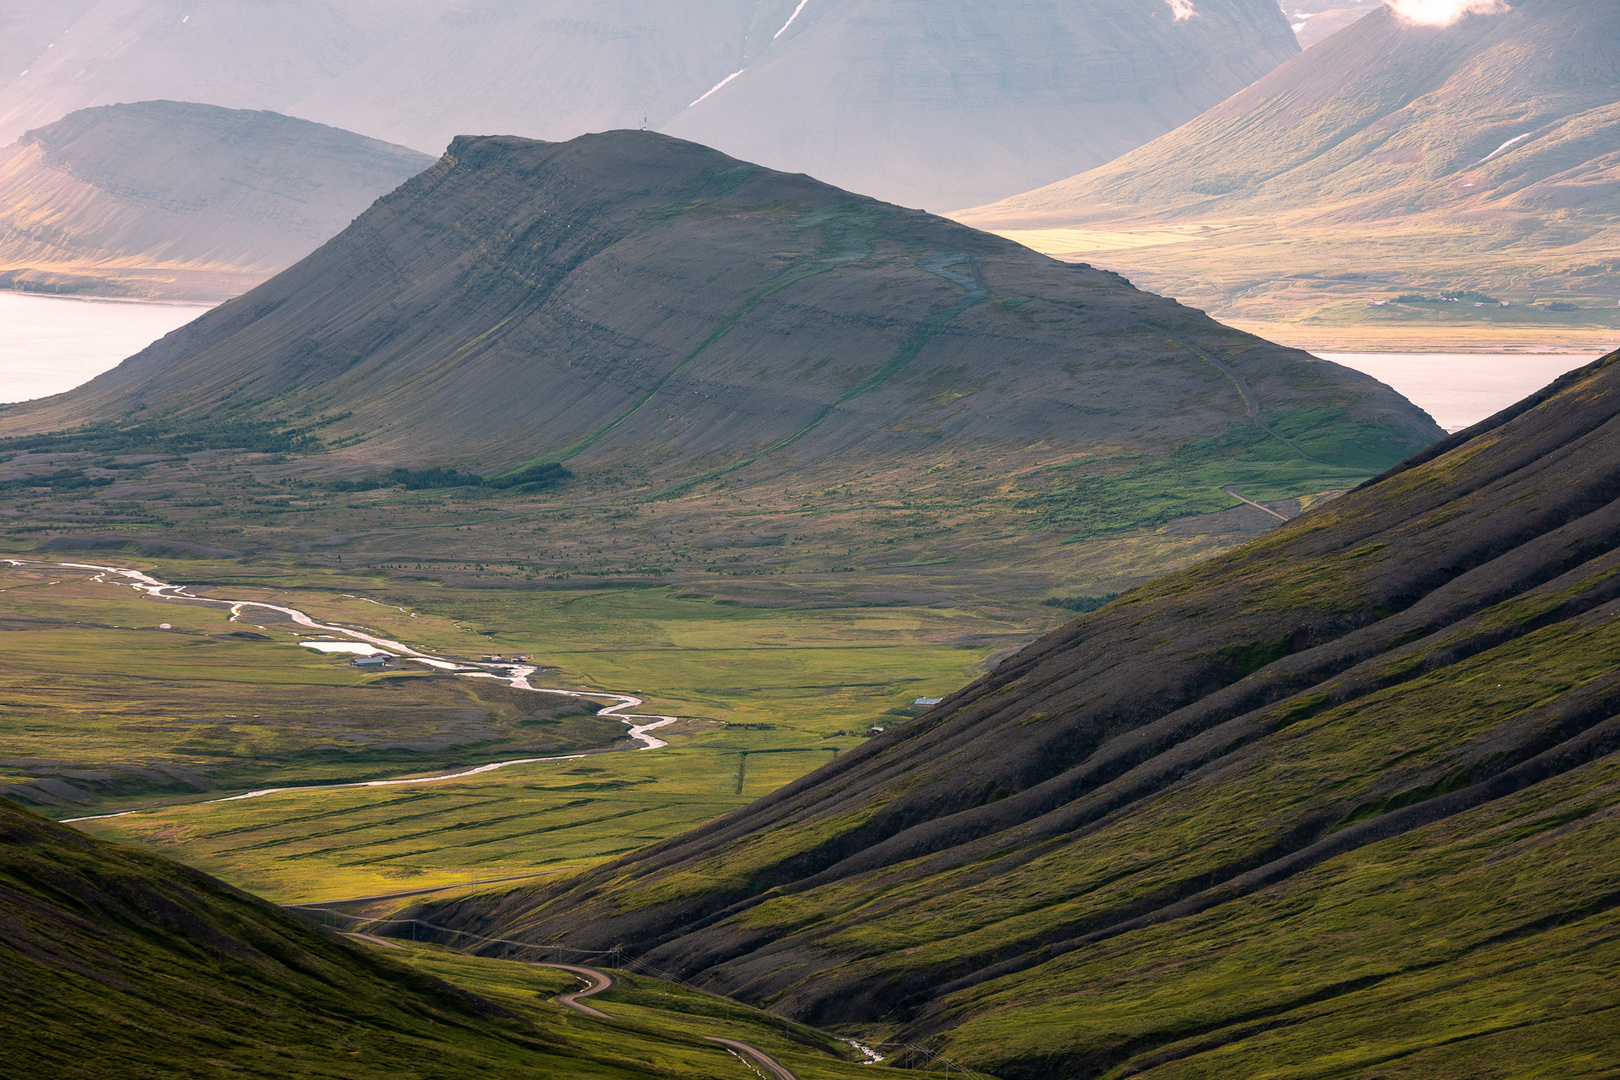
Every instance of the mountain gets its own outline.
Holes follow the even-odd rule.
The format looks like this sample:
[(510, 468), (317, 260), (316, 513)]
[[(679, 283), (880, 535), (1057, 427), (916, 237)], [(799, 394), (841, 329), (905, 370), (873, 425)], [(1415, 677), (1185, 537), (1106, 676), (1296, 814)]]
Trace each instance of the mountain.
[(487, 1076), (627, 1078), (670, 1074), (623, 1055), (593, 1055), (501, 1007), (295, 918), (276, 907), (166, 858), (99, 841), (0, 799), (0, 997), (8, 1016), (6, 1072), (14, 1076), (164, 1078), (316, 1076), (363, 1080), (413, 1074), (451, 1078)]
[(308, 432), (335, 449), (297, 466), (327, 475), (386, 467), (452, 467), (493, 476), (567, 460), (575, 471), (633, 475), (665, 494), (723, 478), (743, 483), (781, 473), (837, 479), (857, 465), (923, 467), (960, 453), (1056, 485), (1040, 494), (1052, 512), (1167, 515), (1194, 503), (1233, 504), (1219, 487), (1248, 479), (1317, 493), (1374, 473), (1442, 435), (1428, 416), (1370, 377), (1246, 336), (1098, 270), (1068, 265), (923, 212), (895, 207), (655, 133), (624, 130), (553, 145), (507, 137), (459, 138), (437, 165), (399, 187), (307, 259), (70, 393), (0, 412), (0, 434), (17, 435), (136, 417), (173, 435), (239, 418)]
[[(1450, 26), (1416, 26), (1383, 7), (1307, 51), (1189, 124), (1105, 166), (1041, 189), (958, 215), (972, 225), (1006, 231), (1048, 250), (1101, 259), (1154, 285), (1244, 322), (1359, 319), (1374, 327), (1399, 317), (1402, 307), (1368, 312), (1365, 302), (1411, 292), (1474, 291), (1509, 300), (1520, 310), (1487, 313), (1496, 322), (1535, 317), (1528, 302), (1549, 298), (1607, 310), (1620, 286), (1612, 192), (1620, 180), (1614, 146), (1620, 115), (1620, 10), (1605, 0), (1522, 0), (1507, 10), (1469, 15)], [(1406, 318), (1432, 318), (1433, 310), (1407, 307)]]
[(517, 940), (627, 951), (662, 969), (808, 1019), (870, 1027), (1009, 1080), (1043, 1077), (1600, 1075), (1620, 1052), (1620, 1029), (1610, 1022), (1620, 938), (1620, 831), (1620, 353), (1615, 353), (1242, 548), (1141, 587), (1035, 643), (930, 711), (750, 806), (681, 836), (554, 884), (422, 908), (434, 923)]
[(10, 4), (0, 20), (0, 55), (12, 65), (0, 70), (0, 145), (85, 107), (158, 99), (205, 102), (225, 107), (281, 111), (401, 37), (430, 22), (449, 6), (448, 0), (283, 0), (271, 4), (246, 0), (216, 0), (200, 5), (187, 0), (52, 0), (47, 4)]
[(306, 255), (341, 230), (372, 201), (434, 162), (414, 151), (325, 126), (276, 114), (170, 101), (154, 101), (81, 110), (0, 150), (0, 281), (13, 288), (218, 301), (239, 294)]
[(79, 0), (52, 19), (34, 15), (13, 48), (17, 63), (0, 74), (0, 141), (88, 106), (158, 97), (285, 112), (437, 153), (457, 135), (503, 133), (550, 140), (645, 124), (789, 171), (806, 171), (849, 188), (937, 210), (987, 201), (1073, 174), (1142, 144), (1240, 89), (1298, 51), (1295, 40), (1273, 0), (1076, 0), (978, 0), (952, 5), (910, 5), (888, 0), (710, 0), (684, 4), (615, 0), (582, 8), (569, 0), (292, 0), (274, 5), (233, 0), (198, 8), (181, 0)]
[[(1298, 50), (1292, 35), (1272, 0), (1228, 0), (1198, 4), (1196, 15), (1177, 20), (1172, 4), (1134, 0), (1092, 0), (1056, 5), (1043, 0), (978, 0), (948, 5), (919, 5), (889, 0), (754, 4), (753, 21), (706, 85), (688, 86), (677, 111), (655, 110), (653, 127), (774, 168), (809, 173), (839, 186), (938, 211), (985, 201), (1104, 162), (1168, 130), (1261, 76)], [(534, 135), (529, 124), (500, 130)], [(637, 119), (632, 98), (628, 124)]]
[(1291, 19), (1293, 29), (1301, 47), (1306, 49), (1345, 28), (1384, 4), (1384, 0), (1296, 0), (1292, 4), (1285, 1), (1283, 7), (1284, 14)]

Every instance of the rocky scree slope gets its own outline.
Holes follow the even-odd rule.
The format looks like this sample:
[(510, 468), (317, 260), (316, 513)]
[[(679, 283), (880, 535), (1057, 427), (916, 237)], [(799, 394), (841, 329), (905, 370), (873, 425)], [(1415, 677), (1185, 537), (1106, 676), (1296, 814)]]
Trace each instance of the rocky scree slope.
[(1059, 262), (1002, 239), (650, 132), (622, 131), (554, 144), (504, 137), (458, 139), (436, 166), (385, 197), (319, 251), (248, 294), (218, 308), (78, 390), (0, 412), (0, 434), (20, 435), (130, 417), (174, 429), (236, 416), (307, 426), (343, 451), (306, 460), (329, 473), (375, 471), (374, 464), (455, 466), (483, 475), (565, 460), (572, 469), (633, 467), (666, 492), (737, 473), (851, 468), (863, 460), (922, 459), (945, 448), (1018, 463), (1096, 461), (1109, 474), (1181, 454), (1190, 468), (1231, 456), (1281, 470), (1304, 493), (1379, 471), (1442, 435), (1425, 414), (1373, 379), (1231, 330), (1107, 273)]
[(1210, 299), (1210, 281), (1234, 295), (1271, 279), (1313, 274), (1382, 282), (1419, 281), (1612, 294), (1620, 284), (1620, 265), (1613, 260), (1616, 220), (1612, 195), (1620, 176), (1615, 140), (1620, 104), (1620, 10), (1605, 0), (1525, 0), (1500, 13), (1472, 15), (1445, 29), (1410, 25), (1382, 7), (1178, 129), (1104, 166), (1038, 190), (954, 216), (982, 228), (1182, 229), (1182, 236), (1141, 240), (1154, 250), (1116, 250), (1108, 262), (1207, 278), (1204, 289), (1185, 288), (1178, 294)]
[(1613, 355), (1236, 551), (1144, 586), (1039, 641), (927, 713), (743, 810), (567, 881), (426, 908), (435, 922), (496, 936), (631, 952), (690, 979), (821, 1022), (897, 1025), (903, 1042), (933, 1040), (958, 1060), (1004, 1077), (1273, 1075), (1418, 1076), (1506, 1075), (1533, 1067), (1582, 1076), (1620, 1050), (1611, 979), (1620, 950), (1620, 354)]
[(233, 110), (185, 102), (151, 101), (81, 110), (0, 150), (0, 285), (16, 289), (215, 301), (238, 295), (300, 259), (338, 233), (378, 197), (434, 163), (427, 155), (341, 130), (269, 112)]
[(362, 1080), (413, 1074), (451, 1078), (500, 1074), (525, 1077), (588, 1076), (624, 1078), (654, 1075), (632, 1061), (591, 1061), (560, 1038), (497, 1006), (286, 914), (280, 909), (169, 859), (93, 839), (0, 798), (0, 1000), (7, 1013), (5, 1072), (11, 1076), (158, 1078), (318, 1076)]

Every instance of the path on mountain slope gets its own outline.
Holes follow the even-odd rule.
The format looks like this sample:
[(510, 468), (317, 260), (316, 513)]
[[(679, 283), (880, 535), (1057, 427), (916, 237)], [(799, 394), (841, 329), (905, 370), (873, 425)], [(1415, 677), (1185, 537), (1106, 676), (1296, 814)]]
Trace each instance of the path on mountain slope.
[(1287, 516), (1260, 503), (1250, 499), (1240, 494), (1231, 486), (1222, 487), (1222, 492), (1248, 505), (1282, 521), (1286, 522), (1290, 520)]
[(543, 963), (535, 965), (569, 972), (586, 980), (587, 986), (583, 989), (559, 995), (555, 999), (558, 1004), (581, 1014), (601, 1019), (612, 1019), (609, 1015), (591, 1006), (582, 1004), (582, 1000), (610, 990), (616, 985), (616, 980), (608, 973), (584, 966), (559, 963)]
[[(582, 1000), (608, 991), (617, 984), (612, 975), (601, 970), (580, 965), (557, 963), (541, 963), (536, 965), (569, 972), (587, 981), (588, 985), (583, 989), (556, 996), (554, 1000), (559, 1004), (578, 1013), (595, 1018), (612, 1020), (611, 1016), (591, 1006), (583, 1004)], [(717, 1036), (704, 1036), (708, 1041), (721, 1045), (731, 1052), (758, 1066), (770, 1080), (800, 1080), (795, 1074), (762, 1050), (743, 1041)]]
[[(187, 586), (166, 583), (138, 570), (103, 565), (6, 558), (0, 564), (94, 571), (102, 581), (109, 574), (127, 578), (135, 590), (161, 600), (229, 606), (233, 622), (247, 608), (261, 609), (281, 613), (298, 625), (324, 633), (342, 635), (441, 670), (468, 677), (496, 679), (521, 690), (585, 699), (609, 699), (617, 703), (597, 714), (616, 718), (629, 725), (628, 737), (643, 744), (642, 749), (653, 750), (669, 745), (648, 732), (678, 722), (675, 716), (625, 713), (643, 703), (642, 697), (614, 692), (593, 692), (534, 686), (529, 680), (539, 669), (533, 665), (459, 662), (414, 649), (404, 644), (346, 627), (319, 623), (298, 609), (262, 601), (221, 599), (192, 594)], [(261, 789), (204, 803), (231, 802), (286, 792), (424, 784), (460, 779), (516, 765), (575, 760), (585, 755), (514, 759), (487, 764), (456, 772), (424, 777)], [(128, 816), (133, 812), (63, 820), (72, 822)]]

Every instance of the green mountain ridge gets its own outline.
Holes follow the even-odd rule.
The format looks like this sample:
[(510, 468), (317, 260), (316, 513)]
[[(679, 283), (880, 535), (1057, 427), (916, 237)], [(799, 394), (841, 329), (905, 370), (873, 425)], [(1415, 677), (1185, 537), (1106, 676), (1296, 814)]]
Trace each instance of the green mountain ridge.
[(1242, 548), (1139, 588), (1032, 645), (927, 713), (743, 810), (567, 881), (417, 908), (435, 923), (505, 938), (628, 951), (687, 977), (815, 1022), (872, 1025), (1000, 1076), (1605, 1076), (1617, 1053), (1613, 972), (1620, 957), (1614, 816), (1620, 812), (1620, 438), (1620, 354), (1613, 355)]
[[(777, 475), (844, 477), (855, 462), (926, 461), (968, 446), (1003, 472), (1039, 462), (1097, 463), (1073, 472), (1078, 501), (1102, 477), (1157, 470), (1185, 477), (1216, 460), (1280, 477), (1300, 494), (1333, 488), (1386, 467), (1441, 435), (1428, 416), (1370, 377), (1226, 329), (1199, 313), (1139, 291), (1112, 274), (1059, 263), (1007, 241), (653, 133), (623, 131), (553, 145), (510, 138), (459, 138), (439, 164), (383, 199), (309, 258), (72, 392), (0, 411), (7, 448), (27, 448), (33, 435), (90, 423), (230, 430), (237, 421), (309, 431), (335, 449), (265, 473), (280, 479), (318, 474), (358, 479), (386, 468), (452, 467), (487, 477), (554, 461), (581, 470), (631, 469), (665, 497), (720, 478), (744, 484)], [(1197, 499), (1245, 474), (1216, 469)]]
[(7, 1012), (5, 1072), (17, 1076), (153, 1078), (200, 1077), (469, 1077), (499, 1070), (508, 1075), (634, 1077), (656, 1074), (628, 1061), (599, 1060), (499, 1006), (339, 937), (179, 863), (94, 839), (0, 799), (0, 998)]

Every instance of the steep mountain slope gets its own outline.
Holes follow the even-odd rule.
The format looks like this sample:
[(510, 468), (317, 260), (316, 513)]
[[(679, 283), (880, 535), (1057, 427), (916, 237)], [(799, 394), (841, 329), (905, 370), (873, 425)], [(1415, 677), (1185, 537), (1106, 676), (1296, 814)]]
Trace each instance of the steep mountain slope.
[(8, 144), (28, 130), (57, 121), (70, 112), (93, 106), (158, 99), (206, 102), (224, 107), (283, 110), (398, 38), (431, 21), (448, 6), (448, 0), (280, 0), (275, 4), (244, 0), (215, 0), (204, 5), (184, 0), (53, 0), (47, 4), (11, 4), (7, 7), (39, 9), (19, 18), (21, 32), (5, 46), (14, 66), (0, 70), (0, 144)]
[(516, 939), (638, 951), (660, 966), (809, 1018), (900, 1025), (899, 1042), (942, 1041), (954, 1057), (1002, 1076), (1596, 1076), (1620, 1049), (1613, 981), (1620, 931), (1620, 506), (1620, 354), (1615, 354), (1240, 550), (1145, 586), (1041, 640), (925, 715), (743, 810), (567, 882), (439, 907), (433, 919)]
[[(967, 223), (1000, 230), (1049, 230), (1045, 235), (1018, 233), (1044, 249), (1084, 255), (1110, 250), (1104, 260), (1228, 317), (1305, 317), (1326, 300), (1367, 299), (1415, 285), (1431, 289), (1478, 289), (1522, 303), (1540, 296), (1601, 297), (1608, 308), (1620, 283), (1612, 192), (1616, 183), (1615, 130), (1620, 115), (1620, 10), (1604, 0), (1525, 0), (1500, 13), (1471, 15), (1449, 28), (1408, 25), (1385, 8), (1369, 15), (1178, 130), (1095, 171), (958, 216)], [(1394, 319), (1398, 306), (1375, 317)]]
[(238, 295), (309, 253), (341, 230), (372, 201), (432, 164), (433, 159), (404, 148), (276, 113), (233, 110), (182, 102), (154, 101), (81, 110), (0, 150), (0, 281), (13, 288), (212, 300)]
[(671, 1073), (638, 1060), (636, 1048), (590, 1054), (511, 1012), (294, 918), (279, 909), (170, 860), (98, 841), (0, 799), (0, 1000), (7, 1012), (5, 1073), (12, 1076), (156, 1078), (317, 1076), (359, 1080), (417, 1074), (449, 1078), (488, 1076), (633, 1078)]
[[(346, 449), (308, 464), (324, 471), (429, 464), (489, 473), (566, 460), (577, 470), (631, 469), (665, 492), (735, 473), (738, 480), (783, 471), (844, 477), (859, 465), (936, 459), (943, 449), (1042, 473), (1042, 497), (1093, 514), (1110, 497), (1134, 514), (1145, 497), (1110, 485), (1145, 480), (1230, 507), (1220, 485), (1257, 478), (1314, 493), (1388, 466), (1441, 434), (1427, 416), (1369, 377), (1228, 330), (1197, 312), (1135, 290), (1114, 275), (1053, 261), (1010, 242), (653, 133), (617, 132), (554, 145), (509, 138), (459, 139), (440, 163), (374, 205), (344, 233), (271, 282), (217, 309), (76, 391), (0, 412), (0, 433), (39, 432), (131, 414), (174, 433), (232, 418), (317, 426), (320, 438)], [(1151, 511), (1175, 517), (1182, 495)]]
[(663, 125), (722, 79), (758, 58), (793, 12), (798, 0), (713, 0), (675, 5), (644, 0), (617, 0), (592, 4), (587, 17), (569, 0), (476, 0), (454, 6), (431, 24), (392, 45), (298, 103), (296, 113), (436, 152), (458, 135), (500, 133), (561, 142), (587, 132)]
[(1385, 6), (1382, 0), (1282, 0), (1282, 9), (1290, 21), (1301, 48), (1308, 48), (1347, 27), (1377, 8)]
[(1177, 19), (1173, 4), (1135, 0), (1094, 0), (1056, 5), (1042, 0), (982, 0), (944, 5), (919, 5), (890, 0), (814, 0), (757, 58), (737, 68), (729, 81), (660, 127), (664, 130), (779, 169), (808, 172), (840, 186), (936, 211), (971, 205), (1104, 163), (1191, 118), (1297, 53), (1296, 40), (1272, 0), (1218, 0), (1188, 6), (1198, 14)]
[[(437, 153), (457, 135), (503, 133), (552, 140), (645, 124), (789, 171), (807, 171), (848, 188), (936, 210), (982, 202), (1062, 178), (1142, 144), (1240, 89), (1298, 51), (1274, 0), (1202, 0), (1181, 20), (1166, 0), (980, 0), (952, 5), (907, 5), (888, 0), (716, 0), (673, 4), (651, 0), (611, 0), (582, 8), (569, 0), (421, 0), (387, 4), (340, 0), (194, 5), (178, 0), (99, 0), (74, 21), (61, 18), (19, 37), (17, 65), (0, 73), (0, 141), (89, 105), (166, 97), (285, 112)], [(46, 42), (44, 27), (67, 29)]]

